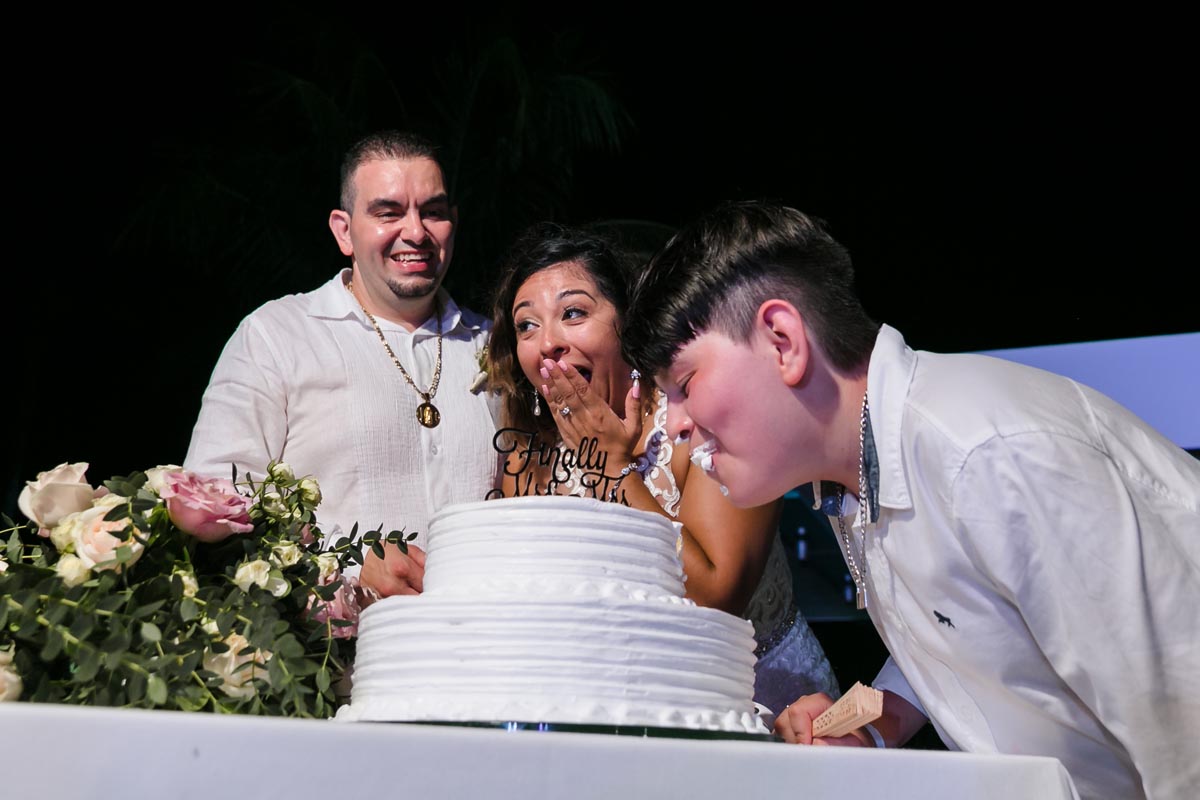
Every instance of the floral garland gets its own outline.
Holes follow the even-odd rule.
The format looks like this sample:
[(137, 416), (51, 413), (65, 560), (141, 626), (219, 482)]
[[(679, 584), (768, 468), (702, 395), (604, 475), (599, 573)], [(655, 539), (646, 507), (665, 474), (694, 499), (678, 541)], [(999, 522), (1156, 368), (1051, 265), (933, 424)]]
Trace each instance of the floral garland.
[(385, 540), (406, 549), (404, 533), (372, 531), (359, 538), (357, 527), (330, 547), (313, 514), (322, 496), (312, 477), (297, 478), (285, 463), (272, 463), (262, 483), (204, 478), (172, 465), (111, 479), (95, 490), (85, 479), (87, 463), (62, 464), (28, 483), (17, 502), (30, 523), (16, 524), (5, 516), (0, 534), (0, 701), (10, 700), (314, 717), (331, 717), (344, 693), (338, 690), (352, 661), (359, 611), (375, 597), (343, 573), (350, 564), (361, 564), (366, 545), (380, 551)]

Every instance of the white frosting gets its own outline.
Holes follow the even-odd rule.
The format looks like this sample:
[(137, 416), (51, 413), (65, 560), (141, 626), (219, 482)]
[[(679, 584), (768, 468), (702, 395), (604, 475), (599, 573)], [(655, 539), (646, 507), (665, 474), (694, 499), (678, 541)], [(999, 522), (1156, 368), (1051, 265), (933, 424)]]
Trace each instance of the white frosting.
[(711, 472), (713, 467), (713, 455), (718, 451), (715, 442), (711, 440), (693, 448), (690, 454), (690, 460), (698, 467), (706, 473)]
[(749, 622), (718, 610), (698, 607), (682, 597), (682, 570), (677, 552), (679, 526), (664, 517), (586, 498), (525, 497), (450, 507), (435, 515), (430, 523), (424, 595), (391, 597), (368, 608), (361, 617), (351, 705), (338, 710), (341, 720), (500, 721), (663, 727), (766, 733), (752, 700), (755, 663), (753, 629)]
[(640, 597), (659, 596), (681, 597), (683, 593), (683, 572), (677, 553), (680, 526), (663, 517), (587, 498), (549, 496), (520, 498), (456, 505), (435, 513), (430, 522), (424, 590), (426, 595), (467, 594), (482, 599), (481, 594), (520, 595), (539, 581), (578, 584), (570, 593), (579, 594), (588, 586), (611, 586), (609, 592), (623, 589)]

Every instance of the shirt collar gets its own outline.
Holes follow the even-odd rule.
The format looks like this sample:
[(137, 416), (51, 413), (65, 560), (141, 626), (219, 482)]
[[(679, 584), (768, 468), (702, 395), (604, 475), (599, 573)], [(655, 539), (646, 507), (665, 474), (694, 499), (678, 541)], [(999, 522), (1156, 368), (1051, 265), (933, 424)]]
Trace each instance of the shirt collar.
[(895, 329), (883, 324), (879, 332), (868, 370), (868, 389), (872, 422), (877, 423), (878, 434), (874, 442), (877, 453), (880, 506), (896, 509), (911, 509), (912, 501), (902, 455), (901, 445), (905, 405), (917, 365), (917, 356), (906, 344), (901, 334)]
[[(878, 521), (880, 505), (879, 496), (880, 472), (869, 408), (864, 432), (862, 460), (866, 489), (866, 511), (863, 521), (872, 524)], [(838, 491), (842, 487), (836, 481), (823, 481), (814, 482), (813, 488), (814, 498), (814, 508), (829, 516), (845, 515), (851, 512), (849, 508), (839, 508), (837, 503)], [(846, 497), (860, 492), (862, 486), (846, 487)], [(859, 504), (864, 500), (860, 497)]]
[[(314, 292), (309, 310), (310, 316), (327, 319), (358, 319), (366, 326), (370, 325), (356, 299), (346, 289), (352, 270), (345, 267), (329, 281)], [(459, 307), (444, 288), (438, 288), (438, 304), (441, 309), (441, 326), (445, 335), (453, 335), (462, 331), (478, 331), (482, 327), (481, 318), (467, 320)], [(431, 318), (413, 334), (436, 335), (437, 323)], [(381, 328), (396, 327), (384, 320), (380, 320)]]
[[(911, 499), (900, 453), (900, 440), (904, 401), (915, 370), (916, 360), (914, 352), (906, 346), (901, 334), (890, 326), (882, 325), (868, 367), (868, 409), (863, 446), (863, 466), (866, 482), (866, 513), (863, 521), (876, 523), (881, 506), (900, 509), (911, 508)], [(813, 484), (814, 507), (830, 517), (848, 513), (848, 509), (838, 507), (837, 498), (839, 484), (832, 481), (820, 481)], [(860, 487), (847, 487), (847, 494), (857, 494)], [(880, 436), (875, 435), (876, 421), (881, 425)]]

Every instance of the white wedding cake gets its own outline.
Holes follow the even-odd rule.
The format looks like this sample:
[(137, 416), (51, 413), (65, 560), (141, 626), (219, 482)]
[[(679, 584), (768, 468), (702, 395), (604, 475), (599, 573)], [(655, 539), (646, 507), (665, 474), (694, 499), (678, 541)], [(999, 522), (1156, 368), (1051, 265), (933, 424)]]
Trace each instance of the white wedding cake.
[(752, 702), (755, 663), (753, 629), (746, 620), (684, 600), (678, 524), (658, 515), (578, 497), (539, 496), (495, 500), (449, 507), (434, 515), (429, 526), (424, 594), (381, 599), (361, 615), (351, 703), (338, 711), (337, 719), (377, 721), (510, 722), (690, 729), (758, 734), (768, 733)]

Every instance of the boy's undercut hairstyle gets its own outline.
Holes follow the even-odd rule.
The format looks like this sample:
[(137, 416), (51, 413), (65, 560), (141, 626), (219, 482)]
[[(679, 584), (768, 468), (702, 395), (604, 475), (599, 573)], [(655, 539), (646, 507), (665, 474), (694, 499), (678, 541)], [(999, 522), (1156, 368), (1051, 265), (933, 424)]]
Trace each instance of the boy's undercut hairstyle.
[(438, 147), (429, 139), (415, 132), (398, 130), (383, 130), (366, 135), (353, 144), (344, 156), (340, 171), (340, 209), (352, 215), (355, 197), (354, 175), (359, 166), (367, 162), (377, 160), (407, 160), (425, 157), (437, 164), (442, 173), (443, 183), (449, 195), (450, 189), (450, 180), (438, 154)]
[(652, 375), (663, 373), (683, 346), (705, 331), (716, 331), (742, 343), (749, 339), (760, 304), (770, 299), (787, 300), (800, 311), (823, 352), (837, 369), (850, 372), (868, 361), (879, 327), (866, 313), (853, 290), (854, 274), (848, 251), (827, 233), (821, 222), (787, 206), (756, 201), (724, 203), (678, 232), (645, 268), (634, 285), (621, 337), (627, 362)]

